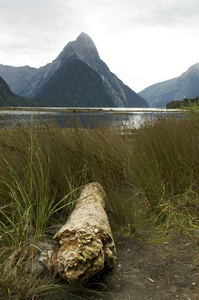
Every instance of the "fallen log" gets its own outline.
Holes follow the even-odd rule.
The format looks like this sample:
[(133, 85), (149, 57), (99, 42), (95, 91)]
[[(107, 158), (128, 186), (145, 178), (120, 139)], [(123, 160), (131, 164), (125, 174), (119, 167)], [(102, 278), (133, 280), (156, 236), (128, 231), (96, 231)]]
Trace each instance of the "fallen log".
[(105, 199), (106, 195), (104, 190), (100, 184), (96, 183), (92, 183), (83, 187), (76, 205), (75, 208), (64, 226), (57, 232), (53, 238), (58, 244), (51, 250), (46, 252), (42, 252), (39, 259), (48, 269), (53, 271), (64, 279), (70, 284), (77, 285), (83, 285), (96, 275), (102, 272), (109, 271), (114, 268), (116, 259), (116, 250), (108, 219), (105, 209)]

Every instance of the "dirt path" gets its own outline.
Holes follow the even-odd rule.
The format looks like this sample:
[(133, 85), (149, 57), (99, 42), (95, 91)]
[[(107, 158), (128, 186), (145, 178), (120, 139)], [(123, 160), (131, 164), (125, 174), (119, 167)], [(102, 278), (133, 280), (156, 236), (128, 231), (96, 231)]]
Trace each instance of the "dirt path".
[(96, 285), (99, 294), (86, 293), (82, 293), (75, 296), (67, 296), (61, 293), (56, 299), (66, 299), (70, 300), (81, 299), (88, 299), (92, 300), (99, 299), (110, 299), (119, 300), (123, 299), (142, 300), (148, 299), (152, 300), (167, 299), (171, 300), (173, 299), (192, 300), (199, 299), (199, 260), (197, 252), (199, 245), (199, 236), (192, 238), (186, 238), (178, 234), (170, 236), (169, 234), (156, 241), (143, 237), (134, 239), (121, 237), (116, 237), (117, 256), (118, 254), (117, 264), (113, 273), (106, 276), (102, 282)]
[(168, 240), (157, 245), (153, 244), (139, 242), (131, 239), (124, 239), (118, 240), (117, 244), (118, 258), (116, 270), (113, 274), (106, 279), (107, 289), (109, 295), (109, 299), (134, 299), (138, 300), (145, 299), (152, 299), (156, 300), (161, 299), (181, 299), (188, 300), (199, 299), (199, 284), (196, 247), (197, 249), (197, 239), (189, 240), (175, 235), (171, 240), (168, 235)]

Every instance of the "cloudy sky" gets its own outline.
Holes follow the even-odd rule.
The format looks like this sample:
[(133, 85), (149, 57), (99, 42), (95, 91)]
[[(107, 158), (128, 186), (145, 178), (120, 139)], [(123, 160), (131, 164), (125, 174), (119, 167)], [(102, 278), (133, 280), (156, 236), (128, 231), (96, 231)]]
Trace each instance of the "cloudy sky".
[(75, 40), (82, 31), (86, 32), (94, 42), (101, 58), (116, 75), (126, 84), (137, 92), (152, 84), (179, 76), (191, 66), (199, 61), (199, 0), (193, 0), (68, 0), (0, 0), (1, 13), (0, 24), (0, 64), (16, 66), (28, 65), (34, 67), (40, 67), (54, 60), (69, 41)]

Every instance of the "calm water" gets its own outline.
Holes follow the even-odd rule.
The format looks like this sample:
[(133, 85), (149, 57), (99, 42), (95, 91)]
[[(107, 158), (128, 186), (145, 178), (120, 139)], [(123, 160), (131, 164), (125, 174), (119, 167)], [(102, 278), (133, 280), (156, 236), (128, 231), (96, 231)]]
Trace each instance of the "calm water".
[(152, 117), (156, 115), (164, 115), (168, 113), (176, 113), (177, 110), (156, 109), (142, 108), (78, 108), (67, 108), (67, 112), (65, 108), (49, 108), (42, 108), (42, 111), (35, 108), (28, 109), (21, 108), (23, 109), (11, 110), (0, 110), (0, 126), (15, 126), (16, 123), (24, 124), (29, 123), (31, 119), (32, 114), (35, 125), (41, 121), (49, 123), (53, 120), (61, 127), (71, 127), (76, 125), (80, 123), (83, 127), (88, 128), (94, 128), (99, 124), (103, 124), (107, 123), (113, 126), (119, 122), (128, 126), (135, 125), (133, 126), (139, 127), (140, 121), (141, 123), (144, 117)]

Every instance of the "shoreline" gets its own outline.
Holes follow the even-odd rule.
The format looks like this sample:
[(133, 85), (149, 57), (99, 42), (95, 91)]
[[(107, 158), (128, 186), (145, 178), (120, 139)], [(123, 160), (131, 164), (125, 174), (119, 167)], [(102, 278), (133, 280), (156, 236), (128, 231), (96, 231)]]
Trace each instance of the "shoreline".
[(65, 112), (63, 111), (77, 113), (84, 112), (98, 112), (119, 113), (154, 113), (152, 112), (157, 113), (157, 112), (161, 113), (170, 112), (168, 113), (177, 112), (185, 111), (181, 109), (176, 109), (156, 108), (135, 108), (137, 107), (129, 108), (119, 107), (115, 108), (109, 107), (110, 108), (102, 107), (52, 107), (1, 107), (0, 109), (0, 113), (3, 111), (8, 112), (13, 111), (22, 111), (27, 112), (25, 111), (32, 112), (60, 112), (58, 111)]

